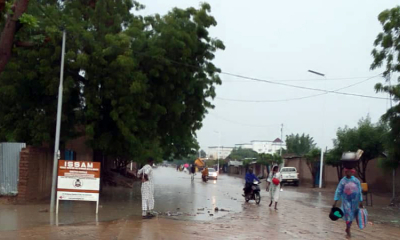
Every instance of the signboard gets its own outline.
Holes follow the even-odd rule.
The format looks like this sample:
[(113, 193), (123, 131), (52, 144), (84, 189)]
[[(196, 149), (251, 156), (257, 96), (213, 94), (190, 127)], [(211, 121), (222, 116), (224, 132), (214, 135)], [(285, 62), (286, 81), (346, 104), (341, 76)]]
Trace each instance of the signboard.
[(100, 177), (100, 163), (98, 162), (75, 161), (59, 160), (58, 165), (57, 199), (56, 211), (58, 214), (59, 200), (86, 201), (96, 201), (96, 215), (98, 212), (99, 199)]

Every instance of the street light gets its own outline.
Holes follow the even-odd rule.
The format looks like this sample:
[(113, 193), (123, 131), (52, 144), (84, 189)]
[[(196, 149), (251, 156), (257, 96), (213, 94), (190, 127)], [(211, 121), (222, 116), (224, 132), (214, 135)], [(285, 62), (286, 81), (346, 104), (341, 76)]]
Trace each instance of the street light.
[(217, 170), (219, 174), (219, 164), (220, 154), (219, 155), (221, 144), (221, 132), (217, 131), (213, 131), (216, 133), (218, 133), (219, 137), (219, 143), (217, 151), (217, 168), (218, 170)]
[(55, 204), (57, 176), (58, 160), (59, 143), (60, 135), (61, 121), (62, 103), (63, 89), (64, 67), (65, 46), (66, 38), (66, 33), (65, 29), (63, 30), (62, 41), (61, 60), (60, 75), (60, 79), (58, 95), (57, 115), (56, 126), (56, 132), (54, 150), (53, 169), (52, 178), (51, 197), (50, 208), (50, 212), (54, 213)]
[[(319, 184), (319, 188), (322, 188), (322, 182), (323, 166), (323, 160), (324, 154), (323, 149), (321, 146), (321, 150), (320, 165), (320, 173)], [(324, 77), (325, 77), (325, 74), (315, 71), (312, 70), (308, 70), (309, 73), (310, 71), (310, 73)], [(323, 109), (324, 111), (324, 108)], [(323, 131), (322, 132), (323, 134)]]

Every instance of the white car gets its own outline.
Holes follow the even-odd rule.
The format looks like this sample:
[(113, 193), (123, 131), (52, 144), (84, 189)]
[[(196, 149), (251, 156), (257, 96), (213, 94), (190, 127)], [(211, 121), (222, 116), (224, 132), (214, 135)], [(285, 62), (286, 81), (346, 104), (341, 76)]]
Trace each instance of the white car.
[(213, 168), (208, 168), (208, 177), (209, 179), (213, 179), (217, 180), (218, 178), (218, 172)]
[(282, 178), (282, 179), (281, 183), (283, 184), (287, 183), (291, 183), (297, 186), (299, 186), (299, 173), (297, 173), (297, 169), (294, 167), (284, 167), (280, 170)]

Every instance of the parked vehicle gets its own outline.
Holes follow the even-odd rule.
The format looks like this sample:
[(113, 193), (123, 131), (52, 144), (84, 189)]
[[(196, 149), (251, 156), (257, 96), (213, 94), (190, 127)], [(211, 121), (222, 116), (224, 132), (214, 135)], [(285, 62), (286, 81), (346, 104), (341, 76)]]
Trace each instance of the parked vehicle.
[(283, 167), (280, 172), (281, 172), (282, 179), (281, 183), (284, 184), (294, 184), (295, 186), (299, 186), (299, 173), (297, 173), (297, 169), (294, 167)]
[(218, 178), (218, 172), (213, 168), (208, 168), (208, 177), (209, 179), (213, 179), (217, 180)]
[(260, 182), (256, 180), (255, 179), (251, 187), (251, 192), (245, 195), (245, 201), (248, 202), (251, 200), (255, 200), (256, 204), (259, 204), (261, 200), (260, 192), (260, 188), (259, 186)]

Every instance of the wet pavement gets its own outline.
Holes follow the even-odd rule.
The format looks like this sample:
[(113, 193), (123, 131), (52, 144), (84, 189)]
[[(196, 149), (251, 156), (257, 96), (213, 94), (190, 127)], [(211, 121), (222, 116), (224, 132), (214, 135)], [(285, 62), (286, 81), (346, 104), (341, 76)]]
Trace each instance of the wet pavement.
[[(45, 211), (49, 205), (0, 205), (0, 239), (188, 239), (334, 239), (344, 239), (344, 222), (340, 220), (336, 222), (329, 221), (328, 214), (332, 201), (333, 193), (328, 190), (311, 189), (303, 187), (284, 187), (278, 207), (278, 211), (268, 208), (268, 193), (263, 189), (261, 204), (257, 205), (253, 202), (245, 203), (242, 196), (243, 178), (221, 175), (217, 181), (210, 180), (207, 184), (202, 182), (199, 173), (193, 182), (187, 173), (179, 172), (171, 168), (160, 167), (155, 170), (155, 210), (160, 213), (159, 217), (149, 220), (141, 220), (140, 182), (136, 183), (133, 189), (119, 188), (109, 188), (102, 194), (98, 216), (95, 215), (95, 204), (87, 202), (62, 202), (58, 217), (51, 218), (51, 214)], [(400, 211), (397, 209), (376, 206), (368, 208), (370, 222), (365, 230), (358, 230), (354, 224), (353, 239), (400, 239), (400, 227), (397, 223), (400, 218)], [(215, 207), (219, 208), (218, 212), (214, 211)]]

